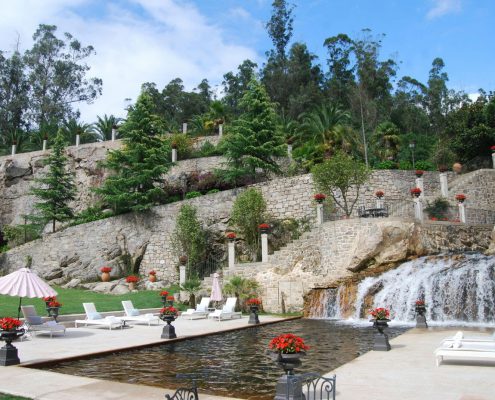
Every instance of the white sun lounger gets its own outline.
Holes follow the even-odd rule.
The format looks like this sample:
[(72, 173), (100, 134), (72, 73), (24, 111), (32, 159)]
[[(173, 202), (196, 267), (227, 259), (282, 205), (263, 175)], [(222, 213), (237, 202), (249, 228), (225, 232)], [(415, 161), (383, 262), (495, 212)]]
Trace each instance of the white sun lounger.
[(495, 343), (495, 331), (492, 335), (478, 336), (464, 336), (464, 333), (462, 331), (458, 331), (454, 336), (443, 339), (442, 343), (442, 347), (451, 347), (455, 341), (459, 341), (462, 343), (474, 342), (472, 343), (481, 342), (491, 342)]
[(208, 308), (210, 302), (210, 298), (208, 297), (203, 297), (200, 302), (196, 307), (196, 309), (188, 309), (184, 312), (181, 315), (182, 318), (193, 320), (194, 319), (207, 318), (209, 313)]
[(474, 342), (464, 343), (460, 341), (455, 341), (452, 346), (448, 345), (439, 348), (435, 350), (436, 365), (439, 366), (445, 358), (449, 359), (454, 359), (460, 361), (486, 361), (495, 362), (495, 342)]
[(54, 333), (63, 333), (65, 336), (66, 330), (65, 326), (54, 321), (43, 322), (43, 319), (37, 315), (34, 305), (28, 305), (24, 306), (21, 306), (21, 310), (25, 319), (25, 324), (27, 328), (28, 332), (32, 332), (35, 337), (37, 333), (48, 333), (52, 337)]
[(122, 303), (126, 316), (121, 318), (122, 320), (132, 322), (143, 323), (147, 323), (149, 327), (153, 321), (158, 325), (160, 321), (159, 317), (150, 313), (144, 314), (140, 314), (139, 310), (134, 308), (132, 301), (122, 301)]
[(235, 312), (235, 306), (237, 301), (237, 297), (231, 297), (227, 299), (225, 304), (221, 310), (216, 310), (208, 315), (208, 318), (215, 319), (221, 321), (226, 319), (241, 318), (242, 315), (241, 312)]
[(110, 330), (115, 327), (119, 327), (122, 329), (124, 321), (120, 318), (113, 316), (102, 317), (96, 310), (94, 303), (82, 303), (85, 310), (86, 316), (86, 320), (75, 320), (75, 327), (77, 328), (79, 324), (100, 326), (109, 328)]

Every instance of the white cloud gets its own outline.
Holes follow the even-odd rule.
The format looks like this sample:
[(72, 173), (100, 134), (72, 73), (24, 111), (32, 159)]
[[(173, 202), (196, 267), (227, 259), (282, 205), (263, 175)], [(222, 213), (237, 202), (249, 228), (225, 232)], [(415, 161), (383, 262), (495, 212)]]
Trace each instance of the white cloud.
[[(0, 17), (0, 49), (13, 49), (19, 32), (22, 50), (32, 45), (30, 38), (40, 23), (57, 25), (60, 38), (63, 32), (69, 32), (84, 45), (93, 44), (97, 54), (87, 61), (91, 68), (88, 75), (103, 78), (103, 95), (91, 105), (81, 104), (80, 108), (83, 120), (88, 122), (95, 121), (96, 115), (111, 114), (124, 117), (125, 98), (136, 98), (143, 82), (155, 82), (160, 89), (176, 76), (182, 78), (187, 90), (191, 90), (205, 77), (213, 84), (221, 82), (223, 74), (236, 68), (245, 59), (257, 60), (257, 54), (250, 48), (229, 42), (221, 28), (210, 22), (190, 2), (175, 0), (131, 0), (134, 7), (124, 8), (123, 3), (105, 2), (103, 7), (98, 0), (19, 0), (4, 5)], [(87, 17), (88, 8), (99, 3), (104, 12)], [(84, 18), (76, 12), (86, 6)], [(137, 6), (142, 12), (135, 12)]]
[(427, 16), (428, 19), (432, 19), (437, 18), (449, 13), (455, 12), (459, 12), (461, 9), (461, 0), (429, 0), (433, 3), (433, 7), (428, 11)]

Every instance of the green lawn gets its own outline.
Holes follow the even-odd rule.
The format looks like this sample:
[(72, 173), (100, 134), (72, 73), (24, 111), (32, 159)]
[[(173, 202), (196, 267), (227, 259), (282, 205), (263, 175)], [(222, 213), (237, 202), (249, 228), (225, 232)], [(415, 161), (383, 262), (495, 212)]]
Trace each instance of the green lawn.
[(0, 400), (30, 400), (30, 399), (23, 397), (16, 396), (0, 393)]
[[(78, 289), (65, 289), (58, 287), (53, 287), (58, 293), (57, 300), (63, 305), (60, 309), (60, 314), (80, 314), (84, 313), (82, 302), (93, 302), (99, 312), (109, 311), (123, 311), (121, 300), (131, 300), (136, 308), (157, 308), (162, 306), (161, 299), (159, 295), (159, 291), (143, 290), (123, 295), (114, 295), (98, 293), (86, 290)], [(9, 316), (17, 316), (19, 297), (0, 295), (0, 317)], [(22, 298), (22, 305), (34, 305), (39, 315), (46, 315), (45, 303), (40, 298)], [(178, 292), (179, 288), (175, 285), (174, 287), (165, 289), (172, 293)], [(176, 308), (183, 309), (178, 304)]]

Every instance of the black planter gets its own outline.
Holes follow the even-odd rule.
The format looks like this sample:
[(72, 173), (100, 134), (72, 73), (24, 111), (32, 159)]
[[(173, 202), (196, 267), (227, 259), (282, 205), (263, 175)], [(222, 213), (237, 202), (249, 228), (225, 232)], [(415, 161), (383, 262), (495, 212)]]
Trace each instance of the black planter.
[(284, 370), (285, 374), (278, 379), (276, 386), (276, 391), (275, 400), (304, 400), (305, 398), (303, 394), (301, 381), (297, 380), (290, 380), (294, 375), (294, 369), (302, 365), (301, 358), (305, 356), (306, 352), (300, 352), (298, 353), (285, 354), (281, 353), (271, 353), (271, 357), (276, 360), (277, 364)]
[(11, 331), (0, 331), (0, 339), (6, 342), (5, 346), (0, 349), (0, 365), (5, 366), (16, 365), (20, 363), (20, 360), (18, 356), (18, 351), (16, 347), (12, 345), (12, 342), (21, 336), (25, 333), (24, 329), (18, 329)]
[(258, 315), (259, 306), (250, 306), (250, 314), (248, 324), (258, 324), (260, 323)]
[(174, 326), (170, 324), (177, 318), (175, 316), (171, 315), (160, 315), (160, 319), (166, 322), (168, 324), (164, 326), (162, 331), (161, 338), (168, 339), (178, 338), (177, 337), (177, 335), (176, 335)]
[(47, 307), (46, 309), (48, 313), (48, 317), (49, 316), (53, 318), (56, 323), (59, 313), (59, 308), (61, 307)]
[(416, 319), (416, 327), (419, 328), (428, 328), (425, 315), (426, 313), (426, 307), (424, 306), (417, 306), (415, 307)]
[(166, 300), (167, 304), (166, 306), (168, 306), (172, 307), (174, 304), (174, 300)]
[(167, 301), (166, 297), (168, 296), (161, 296), (161, 301), (164, 307), (167, 305)]
[(384, 331), (388, 326), (389, 319), (372, 319), (373, 325), (377, 330), (374, 335), (374, 341), (373, 350), (378, 351), (387, 351), (392, 350), (388, 339), (388, 335)]

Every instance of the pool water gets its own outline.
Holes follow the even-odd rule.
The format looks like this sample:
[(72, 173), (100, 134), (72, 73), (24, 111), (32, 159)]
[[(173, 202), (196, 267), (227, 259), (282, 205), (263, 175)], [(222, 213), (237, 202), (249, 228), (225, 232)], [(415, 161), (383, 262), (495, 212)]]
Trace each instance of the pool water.
[[(303, 338), (310, 347), (301, 367), (295, 372), (307, 372), (326, 373), (370, 350), (373, 344), (373, 327), (369, 326), (353, 326), (336, 321), (324, 320), (300, 319), (209, 336), (132, 351), (127, 351), (94, 358), (60, 363), (43, 369), (61, 373), (129, 383), (135, 383), (173, 389), (180, 387), (190, 387), (193, 379), (202, 393), (256, 400), (274, 399), (276, 381), (284, 372), (266, 353), (268, 343), (272, 338), (284, 333), (292, 333)], [(408, 327), (389, 327), (388, 332), (390, 338), (403, 333)]]

